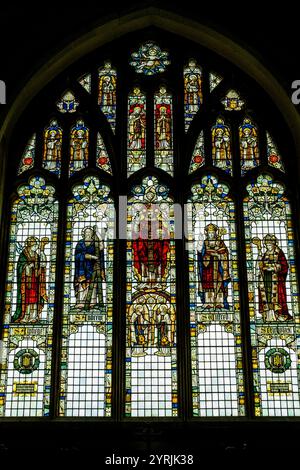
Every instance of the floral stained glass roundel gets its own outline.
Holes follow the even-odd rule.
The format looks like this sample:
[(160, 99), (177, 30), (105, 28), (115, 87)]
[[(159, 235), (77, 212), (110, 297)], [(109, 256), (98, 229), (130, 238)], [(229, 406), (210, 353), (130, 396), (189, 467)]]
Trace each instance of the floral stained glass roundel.
[(137, 73), (142, 73), (146, 75), (153, 75), (164, 72), (170, 63), (168, 51), (162, 51), (160, 47), (155, 42), (151, 41), (147, 41), (135, 52), (131, 53), (131, 58), (130, 65), (132, 65)]

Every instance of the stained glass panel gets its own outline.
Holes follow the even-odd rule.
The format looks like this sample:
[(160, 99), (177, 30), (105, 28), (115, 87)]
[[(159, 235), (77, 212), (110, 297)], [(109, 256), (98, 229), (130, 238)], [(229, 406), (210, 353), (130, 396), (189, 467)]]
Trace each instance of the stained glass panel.
[(240, 147), (241, 163), (241, 174), (243, 175), (249, 170), (258, 166), (260, 162), (259, 159), (259, 151), (258, 144), (257, 127), (250, 118), (245, 118), (242, 124), (239, 128)]
[(227, 93), (223, 100), (221, 101), (226, 111), (240, 111), (243, 107), (245, 103), (242, 99), (239, 93), (232, 89), (227, 92)]
[(213, 165), (223, 170), (227, 173), (232, 174), (232, 165), (231, 142), (231, 131), (229, 126), (225, 122), (224, 118), (220, 117), (216, 120), (216, 124), (212, 128), (212, 153)]
[(62, 95), (60, 100), (57, 102), (57, 106), (58, 110), (62, 113), (75, 113), (79, 104), (79, 101), (77, 101), (72, 91), (68, 90)]
[(189, 175), (195, 171), (203, 166), (204, 166), (205, 162), (204, 143), (204, 133), (205, 132), (201, 131), (197, 140), (190, 165), (189, 171)]
[(212, 73), (209, 73), (209, 82), (210, 92), (211, 92), (220, 84), (223, 79), (224, 78), (220, 75), (214, 72), (210, 72)]
[(174, 206), (172, 200), (168, 195), (168, 188), (160, 184), (155, 177), (146, 177), (141, 184), (133, 188), (131, 197), (128, 202), (127, 280), (126, 379), (126, 404), (125, 415), (133, 417), (166, 417), (177, 416), (177, 372), (176, 349), (176, 313), (174, 215)]
[(154, 121), (155, 135), (154, 139), (155, 149), (155, 166), (173, 175), (174, 160), (173, 151), (173, 119), (172, 96), (167, 90), (165, 86), (161, 86), (158, 93), (155, 94), (154, 101)]
[(116, 120), (116, 97), (117, 77), (117, 73), (116, 68), (112, 67), (111, 63), (107, 61), (98, 71), (99, 86), (98, 93), (98, 104), (101, 110), (106, 117), (114, 133), (115, 132)]
[(218, 182), (215, 177), (208, 175), (203, 177), (200, 183), (192, 187), (192, 196), (187, 206), (190, 288), (190, 307), (193, 409), (194, 416), (232, 416), (245, 415), (244, 383), (242, 365), (242, 343), (240, 323), (239, 284), (237, 262), (237, 246), (234, 203), (228, 194), (229, 190), (227, 186)]
[(110, 161), (104, 142), (100, 133), (97, 133), (97, 149), (96, 166), (106, 172), (110, 174), (112, 174), (112, 170)]
[(8, 269), (5, 293), (5, 307), (2, 348), (0, 350), (1, 359), (0, 398), (0, 416), (13, 417), (35, 417), (48, 416), (50, 407), (52, 342), (52, 329), (55, 293), (56, 250), (58, 215), (58, 204), (54, 197), (54, 188), (45, 184), (43, 178), (37, 176), (30, 179), (29, 183), (18, 187), (18, 198), (12, 205), (8, 260)]
[(147, 41), (137, 50), (139, 51), (131, 53), (131, 58), (130, 65), (133, 66), (136, 72), (141, 74), (142, 73), (149, 76), (159, 73), (165, 72), (167, 66), (170, 64), (169, 55), (167, 51), (162, 51), (159, 45), (152, 41)]
[(89, 134), (89, 129), (85, 126), (84, 121), (80, 119), (81, 120), (77, 120), (75, 126), (71, 128), (70, 143), (70, 164), (69, 173), (71, 177), (75, 172), (79, 171), (84, 168), (88, 166), (88, 156)]
[(185, 132), (187, 132), (190, 125), (195, 115), (198, 111), (203, 100), (202, 85), (202, 71), (195, 59), (190, 59), (187, 66), (184, 67), (184, 95), (185, 117)]
[(296, 272), (294, 239), (292, 225), (290, 204), (284, 192), (284, 188), (281, 184), (277, 183), (268, 175), (260, 175), (257, 179), (247, 186), (248, 195), (244, 202), (244, 210), (249, 298), (250, 328), (252, 347), (253, 373), (256, 416), (300, 416), (298, 359), (299, 353), (299, 296)]
[(61, 363), (60, 416), (111, 416), (112, 350), (112, 319), (114, 224), (115, 216), (113, 203), (109, 196), (109, 188), (101, 184), (96, 177), (87, 177), (82, 184), (73, 187), (73, 198), (69, 201), (67, 209), (67, 219), (63, 321)]
[(268, 164), (273, 167), (283, 172), (285, 172), (284, 167), (281, 156), (278, 150), (277, 146), (269, 132), (266, 132), (267, 144), (267, 150)]
[(128, 98), (128, 129), (127, 152), (128, 163), (127, 166), (128, 176), (132, 174), (136, 171), (146, 166), (146, 95), (136, 86)]
[(89, 73), (85, 74), (81, 77), (78, 80), (78, 81), (85, 90), (89, 93), (91, 93), (91, 75), (92, 74)]
[(43, 162), (43, 167), (47, 170), (58, 175), (60, 174), (61, 164), (61, 159), (62, 139), (63, 133), (62, 129), (58, 124), (58, 123), (55, 119), (50, 121), (50, 125), (45, 129), (44, 134), (44, 139)]
[(31, 138), (28, 141), (22, 156), (19, 166), (18, 170), (18, 174), (20, 174), (27, 170), (33, 168), (35, 161), (35, 152), (36, 138), (36, 134), (33, 134)]

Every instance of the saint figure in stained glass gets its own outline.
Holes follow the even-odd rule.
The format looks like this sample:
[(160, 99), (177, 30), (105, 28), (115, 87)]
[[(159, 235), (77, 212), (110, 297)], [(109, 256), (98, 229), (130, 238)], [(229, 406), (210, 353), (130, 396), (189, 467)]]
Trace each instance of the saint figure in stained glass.
[(25, 322), (34, 323), (39, 321), (41, 313), (43, 309), (44, 303), (48, 301), (46, 290), (46, 265), (47, 261), (44, 249), (49, 240), (46, 236), (40, 240), (36, 237), (30, 235), (25, 241), (24, 247), (19, 256), (17, 264), (17, 299), (16, 310), (12, 319), (13, 322)]
[(110, 62), (105, 62), (104, 66), (99, 70), (99, 79), (98, 102), (101, 110), (105, 115), (113, 130), (115, 130), (116, 108), (116, 96), (117, 74), (116, 70), (112, 66)]
[(240, 95), (236, 91), (232, 89), (228, 91), (226, 95), (221, 102), (223, 104), (226, 111), (240, 111), (244, 105), (245, 104), (244, 100), (241, 99)]
[(77, 101), (72, 91), (68, 90), (67, 92), (62, 95), (61, 99), (57, 102), (57, 106), (58, 110), (62, 113), (75, 113), (79, 104), (79, 101)]
[(262, 244), (260, 238), (256, 237), (251, 241), (258, 246), (258, 282), (259, 304), (259, 312), (265, 321), (289, 320), (293, 317), (288, 313), (286, 286), (286, 282), (289, 266), (283, 251), (279, 246), (277, 237), (271, 234), (267, 234), (262, 241), (266, 251), (262, 252)]
[(259, 155), (258, 146), (257, 129), (256, 127), (249, 118), (245, 118), (242, 124), (239, 129), (240, 139), (241, 165), (243, 174), (248, 170), (253, 168), (259, 165)]
[(128, 140), (129, 138), (128, 146), (130, 149), (135, 150), (144, 149), (145, 147), (146, 118), (146, 115), (143, 108), (143, 104), (137, 105), (132, 109), (130, 109), (129, 120), (129, 133)]
[(229, 309), (227, 298), (228, 294), (228, 285), (230, 281), (229, 266), (229, 258), (228, 249), (225, 243), (222, 239), (224, 229), (220, 229), (217, 225), (211, 223), (205, 227), (205, 239), (202, 246), (198, 251), (197, 255), (198, 261), (198, 292), (202, 302), (204, 309)]
[(187, 131), (192, 120), (194, 116), (198, 111), (202, 102), (203, 98), (202, 89), (201, 74), (202, 74), (201, 70), (197, 63), (195, 59), (190, 59), (187, 66), (184, 69), (184, 92), (185, 114), (185, 131)]
[[(169, 104), (163, 103), (159, 103), (156, 107), (156, 148), (159, 150), (165, 150), (171, 148), (171, 108)], [(161, 89), (162, 96), (165, 94), (165, 89)]]
[(225, 123), (223, 118), (219, 117), (216, 122), (216, 123), (212, 128), (212, 148), (213, 164), (225, 171), (231, 173), (231, 151), (230, 132), (230, 128)]
[(102, 284), (105, 280), (104, 251), (104, 245), (95, 225), (95, 227), (85, 227), (82, 231), (82, 238), (77, 244), (75, 250), (75, 268), (74, 287), (76, 299), (76, 308), (83, 308), (88, 309), (97, 305), (103, 305), (103, 291)]
[(44, 137), (44, 142), (43, 163), (43, 167), (48, 170), (55, 173), (59, 173), (61, 162), (62, 133), (62, 129), (58, 125), (57, 120), (51, 120), (49, 127), (45, 130)]

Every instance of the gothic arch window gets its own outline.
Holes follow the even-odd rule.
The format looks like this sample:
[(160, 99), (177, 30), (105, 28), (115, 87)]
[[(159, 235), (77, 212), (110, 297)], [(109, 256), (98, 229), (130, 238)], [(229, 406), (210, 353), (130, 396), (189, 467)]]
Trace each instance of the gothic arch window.
[(6, 243), (3, 253), (7, 269), (3, 282), (0, 402), (0, 417), (147, 418), (291, 417), (300, 415), (298, 364), (299, 283), (297, 278), (298, 256), (296, 250), (295, 206), (291, 197), (294, 189), (290, 182), (293, 166), (289, 157), (292, 147), (278, 112), (267, 96), (240, 70), (209, 51), (181, 38), (152, 29), (111, 43), (70, 67), (44, 89), (32, 103), (17, 127), (20, 138), (13, 144), (6, 188), (10, 196), (6, 202)]

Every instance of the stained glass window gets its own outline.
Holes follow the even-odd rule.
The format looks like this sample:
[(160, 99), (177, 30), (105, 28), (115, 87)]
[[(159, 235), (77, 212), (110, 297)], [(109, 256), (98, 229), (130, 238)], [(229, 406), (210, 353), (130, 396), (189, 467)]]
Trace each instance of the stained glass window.
[(98, 78), (99, 82), (98, 89), (98, 104), (101, 110), (106, 117), (114, 133), (115, 132), (116, 120), (116, 97), (117, 75), (116, 69), (115, 69), (108, 60), (98, 71)]
[(33, 135), (28, 141), (22, 156), (19, 166), (18, 170), (18, 174), (20, 174), (27, 170), (33, 168), (35, 161), (35, 154), (36, 138), (36, 134), (33, 134)]
[(249, 117), (244, 118), (242, 125), (239, 128), (240, 143), (241, 165), (241, 171), (243, 175), (249, 170), (259, 165), (259, 151), (258, 144), (257, 127)]
[(112, 174), (112, 170), (110, 160), (104, 143), (100, 133), (98, 131), (97, 136), (97, 149), (96, 166), (106, 172), (110, 174)]
[(205, 132), (201, 131), (197, 140), (190, 165), (189, 172), (190, 173), (192, 173), (203, 166), (204, 166), (205, 162), (204, 143), (204, 133)]
[[(281, 146), (285, 146), (274, 133), (281, 125), (277, 111), (255, 84), (224, 62), (216, 63), (181, 38), (173, 43), (166, 38), (161, 44), (145, 36), (141, 46), (135, 47), (129, 34), (125, 42), (112, 41), (103, 53), (97, 49), (97, 61), (75, 65), (57, 79), (58, 91), (52, 95), (53, 83), (41, 93), (50, 100), (41, 108), (40, 125), (26, 124), (31, 134), (15, 138), (7, 168), (12, 171), (5, 180), (4, 224), (9, 224), (8, 233), (2, 228), (1, 257), (8, 271), (2, 285), (4, 312), (0, 345), (0, 417), (37, 417), (134, 419), (163, 418), (230, 418), (275, 417), (300, 416), (298, 365), (299, 349), (299, 287), (296, 271), (298, 257), (295, 219), (296, 191), (289, 170), (295, 168), (293, 158), (286, 164)], [(14, 154), (19, 152), (19, 141), (25, 144), (16, 167), (12, 167)], [(258, 106), (265, 108), (261, 117), (256, 107), (255, 96), (259, 96)], [(184, 237), (178, 236), (177, 228), (185, 228)], [(288, 142), (285, 148), (291, 156), (292, 143)], [(270, 116), (270, 122), (264, 122), (263, 116)], [(36, 117), (35, 99), (32, 108)], [(16, 181), (10, 176), (17, 173)]]
[(169, 55), (167, 51), (162, 51), (159, 45), (152, 41), (148, 41), (141, 46), (138, 51), (131, 54), (131, 58), (130, 65), (133, 66), (136, 72), (151, 76), (165, 71), (166, 67), (170, 64)]
[(244, 204), (246, 244), (249, 298), (249, 305), (253, 366), (253, 374), (255, 397), (255, 416), (300, 416), (298, 363), (298, 338), (299, 334), (297, 326), (299, 311), (299, 293), (296, 275), (294, 238), (292, 226), (290, 205), (283, 186), (275, 182), (271, 176), (262, 173), (257, 179), (247, 186), (248, 195), (245, 199)]
[(245, 414), (244, 386), (241, 342), (239, 288), (235, 211), (234, 203), (229, 196), (229, 188), (210, 175), (203, 177), (200, 183), (192, 187), (192, 196), (187, 205), (190, 286), (192, 376), (193, 410), (195, 416), (236, 416)]
[(59, 175), (61, 167), (61, 160), (62, 138), (63, 132), (56, 119), (52, 119), (49, 126), (44, 130), (44, 139), (43, 162), (43, 167), (51, 172)]
[(63, 94), (61, 98), (57, 103), (57, 107), (60, 112), (63, 113), (75, 113), (79, 104), (79, 101), (77, 101), (72, 91), (69, 90)]
[(127, 149), (127, 157), (128, 161), (127, 166), (129, 175), (146, 166), (146, 95), (136, 86), (128, 98), (128, 126)]
[(150, 417), (177, 416), (177, 369), (176, 346), (175, 247), (174, 232), (174, 206), (167, 187), (163, 185), (154, 177), (147, 177), (138, 185), (133, 188), (128, 204), (127, 276), (126, 347), (126, 404), (125, 415), (133, 417)]
[(224, 118), (218, 117), (215, 124), (212, 128), (212, 154), (213, 164), (217, 167), (222, 169), (227, 173), (232, 174), (232, 165), (231, 142), (231, 131), (229, 126), (225, 122)]
[(154, 100), (154, 121), (155, 134), (154, 138), (155, 150), (155, 166), (173, 175), (174, 158), (173, 155), (173, 120), (172, 95), (167, 90), (165, 86), (161, 86), (159, 90), (155, 95)]
[(269, 132), (266, 132), (267, 144), (267, 150), (268, 164), (273, 167), (283, 172), (285, 172), (284, 167), (281, 156), (278, 150), (277, 146)]
[(72, 199), (68, 202), (67, 215), (64, 302), (61, 365), (60, 407), (59, 414), (63, 416), (111, 416), (112, 341), (113, 258), (114, 222), (115, 218), (113, 201), (109, 196), (109, 188), (101, 184), (97, 177), (86, 177), (82, 184), (74, 186)]
[(89, 134), (89, 129), (85, 126), (84, 121), (80, 119), (81, 120), (77, 120), (75, 126), (71, 129), (70, 142), (70, 177), (76, 172), (84, 168), (88, 165), (88, 156)]
[(184, 69), (184, 95), (185, 117), (185, 130), (186, 133), (195, 115), (198, 111), (203, 100), (202, 85), (202, 73), (201, 69), (197, 63), (196, 59), (190, 59), (187, 66)]
[(245, 103), (241, 98), (239, 94), (239, 93), (232, 89), (228, 91), (226, 95), (221, 102), (222, 102), (226, 111), (240, 111), (243, 107)]
[(18, 196), (12, 207), (9, 244), (8, 265), (8, 273), (5, 294), (5, 311), (3, 329), (3, 341), (1, 355), (2, 368), (0, 386), (0, 416), (15, 417), (36, 417), (49, 415), (51, 386), (52, 330), (55, 294), (55, 283), (58, 217), (58, 204), (54, 197), (54, 187), (45, 184), (44, 178), (38, 176), (30, 178), (29, 183), (18, 187)]

